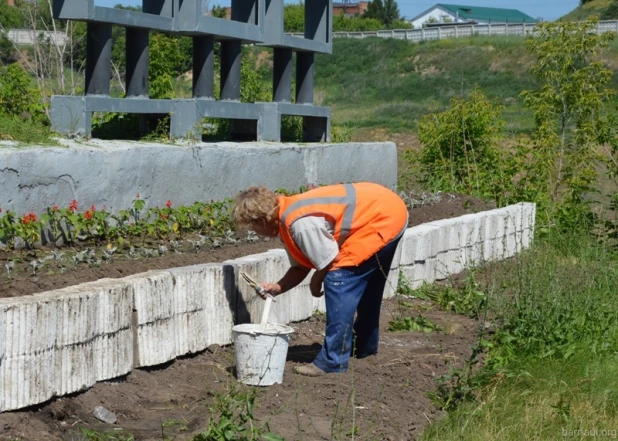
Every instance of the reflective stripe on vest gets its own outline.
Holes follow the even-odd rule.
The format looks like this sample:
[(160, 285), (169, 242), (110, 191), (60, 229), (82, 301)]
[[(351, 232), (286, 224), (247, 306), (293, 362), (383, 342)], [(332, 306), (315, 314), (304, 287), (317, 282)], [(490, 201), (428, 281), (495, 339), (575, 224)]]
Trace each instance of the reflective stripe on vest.
[[(344, 187), (346, 192), (346, 196), (322, 197), (310, 198), (297, 201), (291, 204), (282, 215), (280, 220), (282, 228), (289, 234), (287, 230), (287, 217), (298, 208), (319, 204), (346, 204), (343, 215), (337, 241), (340, 247), (345, 241), (351, 232), (356, 206), (356, 190), (352, 184), (345, 184)], [(337, 231), (335, 231), (333, 236), (337, 236)]]
[(401, 233), (407, 224), (408, 212), (405, 203), (397, 194), (382, 186), (371, 183), (358, 183), (354, 184), (342, 184), (318, 188), (303, 194), (287, 197), (283, 196), (279, 197), (279, 225), (281, 237), (288, 251), (299, 264), (310, 268), (314, 266), (296, 244), (288, 228), (297, 220), (305, 216), (320, 216), (333, 222), (334, 226), (333, 236), (339, 246), (339, 254), (333, 262), (332, 268), (356, 266), (372, 256)]

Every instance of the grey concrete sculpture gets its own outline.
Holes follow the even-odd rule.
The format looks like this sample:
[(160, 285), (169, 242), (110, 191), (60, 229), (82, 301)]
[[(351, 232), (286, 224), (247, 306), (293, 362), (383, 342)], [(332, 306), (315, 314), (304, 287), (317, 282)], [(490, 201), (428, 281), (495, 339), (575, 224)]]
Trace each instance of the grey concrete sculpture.
[[(282, 115), (302, 116), (303, 120), (303, 141), (310, 142), (328, 141), (330, 136), (330, 107), (313, 106), (314, 72), (314, 53), (332, 53), (332, 0), (308, 0), (305, 5), (305, 38), (285, 35), (283, 25), (283, 0), (232, 0), (231, 20), (208, 16), (203, 9), (203, 0), (143, 0), (141, 12), (95, 6), (94, 0), (54, 0), (53, 9), (55, 19), (87, 21), (87, 43), (85, 96), (53, 96), (51, 103), (52, 129), (67, 135), (90, 137), (92, 112), (117, 112), (143, 114), (171, 114), (170, 138), (192, 137), (201, 138), (201, 118), (206, 117), (231, 119), (231, 138), (251, 138), (261, 141), (280, 141)], [(148, 99), (149, 34), (150, 30), (193, 37), (193, 99)], [(241, 44), (254, 44), (274, 48), (273, 103), (241, 103)], [(110, 98), (112, 26), (126, 27), (126, 98)], [(221, 88), (220, 101), (214, 98), (214, 46), (216, 41), (221, 42), (220, 69)], [(291, 98), (293, 52), (296, 52), (296, 85), (295, 104)]]

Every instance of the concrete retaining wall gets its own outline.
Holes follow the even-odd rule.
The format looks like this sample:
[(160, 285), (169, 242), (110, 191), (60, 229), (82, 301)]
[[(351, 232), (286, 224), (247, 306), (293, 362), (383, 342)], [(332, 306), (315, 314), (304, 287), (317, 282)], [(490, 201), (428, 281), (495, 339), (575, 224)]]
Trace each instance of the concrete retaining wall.
[[(239, 277), (240, 271), (245, 271), (261, 281), (277, 281), (289, 267), (284, 250), (272, 250), (265, 253), (219, 263), (148, 272), (120, 279), (108, 279), (26, 297), (0, 299), (0, 411), (14, 410), (43, 402), (51, 398), (86, 389), (100, 381), (124, 375), (134, 368), (160, 364), (185, 354), (201, 351), (212, 344), (228, 344), (232, 342), (233, 323), (260, 322), (263, 303)], [(484, 261), (507, 258), (530, 246), (534, 233), (535, 205), (523, 203), (508, 207), (426, 224), (408, 229), (400, 243), (386, 288), (385, 297), (393, 297), (400, 271), (416, 286), (437, 280)], [(308, 278), (300, 286), (278, 298), (271, 310), (273, 320), (283, 324), (308, 318), (317, 310), (325, 310), (323, 299), (315, 299), (309, 295)]]
[(41, 213), (45, 208), (55, 205), (67, 207), (73, 198), (84, 208), (95, 205), (99, 208), (105, 205), (110, 212), (129, 208), (137, 192), (147, 203), (147, 207), (162, 206), (171, 199), (175, 206), (192, 204), (196, 201), (220, 200), (231, 196), (251, 185), (265, 185), (275, 189), (280, 187), (295, 191), (302, 185), (362, 181), (376, 182), (392, 188), (396, 185), (397, 157), (395, 143), (298, 144), (260, 143), (200, 143), (188, 146), (111, 141), (92, 140), (84, 143), (65, 141), (66, 147), (26, 148), (0, 147), (0, 207), (6, 210)]

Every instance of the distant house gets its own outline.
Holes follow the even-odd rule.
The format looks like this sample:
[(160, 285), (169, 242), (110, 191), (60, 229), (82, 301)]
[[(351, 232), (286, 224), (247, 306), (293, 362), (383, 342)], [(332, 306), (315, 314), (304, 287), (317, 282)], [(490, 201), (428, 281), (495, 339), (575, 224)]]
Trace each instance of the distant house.
[(360, 1), (356, 3), (344, 3), (334, 2), (332, 12), (333, 16), (343, 15), (347, 17), (350, 17), (358, 15), (363, 15), (368, 7), (368, 1)]
[(495, 23), (535, 23), (538, 21), (517, 9), (507, 9), (444, 4), (439, 3), (410, 20), (415, 28), (420, 28), (427, 24), (434, 23), (463, 23), (474, 22), (479, 25)]

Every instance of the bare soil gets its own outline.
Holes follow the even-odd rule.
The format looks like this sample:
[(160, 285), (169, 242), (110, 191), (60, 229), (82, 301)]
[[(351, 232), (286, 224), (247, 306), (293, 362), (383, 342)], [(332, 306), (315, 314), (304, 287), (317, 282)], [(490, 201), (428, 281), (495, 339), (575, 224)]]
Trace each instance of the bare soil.
[[(354, 432), (357, 440), (386, 440), (409, 441), (417, 438), (428, 423), (442, 415), (425, 394), (435, 388), (435, 378), (448, 372), (451, 366), (460, 366), (469, 357), (478, 332), (478, 323), (471, 319), (440, 311), (425, 310), (428, 305), (421, 301), (405, 302), (410, 306), (403, 306), (396, 299), (385, 301), (382, 309), (380, 349), (378, 355), (359, 360), (353, 359), (348, 372), (313, 378), (304, 377), (292, 372), (295, 365), (311, 362), (320, 349), (325, 325), (323, 317), (317, 316), (292, 326), (295, 330), (289, 348), (283, 384), (260, 388), (256, 403), (255, 415), (275, 433), (287, 440), (348, 440)], [(0, 414), (0, 440), (86, 440), (83, 428), (107, 435), (96, 440), (125, 440), (132, 436), (137, 440), (190, 440), (208, 427), (215, 392), (227, 392), (237, 383), (233, 375), (234, 357), (233, 347), (213, 347), (197, 355), (176, 360), (156, 368), (135, 370), (125, 377), (112, 381), (99, 383), (88, 391), (57, 399), (36, 408)], [(423, 308), (422, 314), (442, 327), (445, 331), (426, 334), (418, 332), (386, 332), (389, 321), (398, 316), (416, 315)], [(100, 405), (117, 415), (118, 421), (113, 425), (101, 423), (93, 417), (92, 410)]]
[[(318, 315), (306, 321), (290, 325), (295, 329), (288, 354), (283, 384), (259, 389), (255, 412), (261, 424), (268, 423), (270, 431), (288, 440), (340, 440), (353, 439), (405, 441), (416, 439), (428, 423), (442, 415), (426, 395), (436, 387), (435, 380), (454, 366), (461, 366), (470, 355), (478, 334), (479, 323), (471, 319), (434, 309), (431, 305), (419, 300), (402, 302), (392, 298), (384, 303), (381, 315), (381, 343), (378, 355), (364, 359), (351, 361), (349, 372), (313, 378), (303, 377), (292, 372), (295, 365), (311, 362), (320, 349), (325, 325), (324, 318)], [(233, 347), (213, 346), (206, 351), (152, 368), (134, 370), (125, 377), (99, 383), (87, 391), (55, 399), (33, 408), (0, 414), (0, 440), (190, 440), (208, 427), (215, 392), (226, 393), (236, 386)], [(64, 273), (44, 274), (35, 277), (27, 273), (14, 273), (12, 280), (0, 279), (0, 288), (3, 296), (25, 295), (107, 277), (121, 277), (157, 268), (165, 268), (225, 260), (282, 246), (278, 241), (238, 245), (181, 254), (168, 253), (160, 257), (136, 260), (120, 260), (94, 267), (67, 268)], [(491, 209), (492, 205), (465, 196), (443, 195), (439, 198), (412, 195), (410, 199), (418, 201), (410, 211), (410, 226), (441, 219)], [(420, 313), (442, 327), (443, 331), (426, 334), (418, 332), (387, 332), (389, 321), (400, 317), (416, 315)], [(103, 406), (117, 416), (118, 421), (112, 425), (101, 423), (91, 414), (96, 406)], [(5, 262), (15, 257), (5, 252), (0, 257)], [(97, 431), (86, 436), (85, 430)]]

